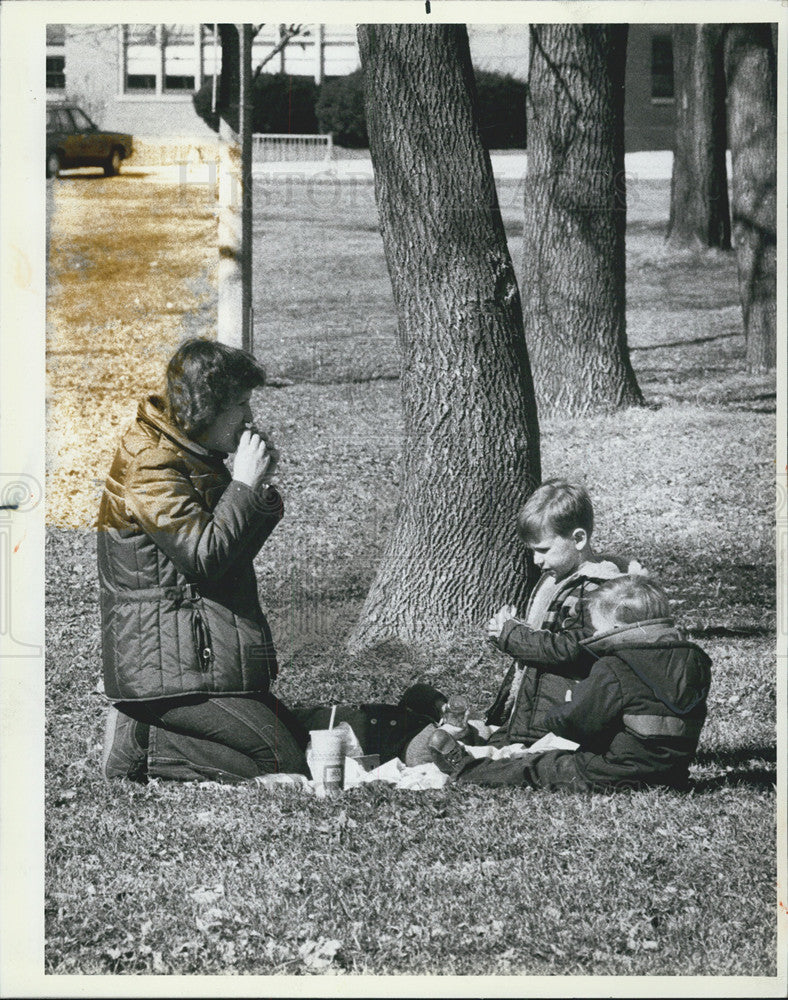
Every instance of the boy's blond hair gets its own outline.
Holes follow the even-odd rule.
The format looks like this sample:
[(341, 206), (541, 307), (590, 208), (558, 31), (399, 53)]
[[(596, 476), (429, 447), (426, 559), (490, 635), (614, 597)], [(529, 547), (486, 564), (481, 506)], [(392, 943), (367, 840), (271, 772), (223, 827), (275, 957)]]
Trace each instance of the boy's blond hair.
[(645, 621), (670, 617), (669, 600), (663, 589), (651, 580), (641, 575), (624, 575), (602, 583), (588, 598), (588, 606), (592, 619), (598, 615), (616, 624), (622, 625)]
[(593, 507), (588, 493), (584, 488), (560, 479), (552, 479), (546, 481), (530, 496), (517, 517), (517, 530), (524, 542), (532, 544), (538, 541), (544, 534), (546, 529), (561, 537), (569, 537), (576, 528), (583, 528), (589, 537), (593, 531), (594, 519)]

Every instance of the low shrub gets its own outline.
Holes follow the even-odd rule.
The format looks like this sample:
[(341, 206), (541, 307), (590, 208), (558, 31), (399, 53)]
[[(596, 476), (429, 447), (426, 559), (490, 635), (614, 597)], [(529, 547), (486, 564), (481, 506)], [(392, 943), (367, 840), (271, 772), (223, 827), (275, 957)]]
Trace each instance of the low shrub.
[[(332, 133), (337, 146), (348, 148), (367, 148), (368, 144), (362, 71), (358, 70), (345, 76), (329, 78), (319, 87), (311, 77), (263, 73), (253, 81), (253, 132), (309, 134)], [(527, 85), (511, 76), (485, 71), (476, 71), (476, 78), (481, 136), (487, 149), (526, 148), (526, 101)], [(213, 131), (218, 132), (219, 115), (211, 111), (212, 97), (212, 81), (207, 81), (193, 96), (194, 107), (200, 117)]]
[[(489, 149), (526, 148), (526, 101), (527, 85), (511, 76), (485, 71), (476, 71), (480, 129), (483, 143)], [(327, 80), (321, 88), (316, 111), (320, 132), (332, 132), (337, 145), (349, 148), (366, 148), (368, 144), (364, 100), (363, 78), (361, 69), (351, 74)]]
[(340, 146), (348, 148), (366, 148), (368, 144), (364, 99), (363, 79), (361, 69), (348, 75), (327, 79), (321, 87), (316, 109), (319, 128), (322, 133), (333, 133), (334, 141)]
[(315, 110), (319, 89), (312, 76), (290, 76), (283, 74), (261, 74), (253, 83), (254, 101), (252, 128), (255, 133), (280, 133), (317, 134), (318, 126)]
[[(252, 130), (256, 133), (278, 133), (317, 134), (318, 126), (315, 110), (319, 89), (312, 76), (292, 76), (284, 74), (271, 74), (261, 73), (253, 82), (253, 93)], [(212, 100), (212, 81), (208, 80), (193, 96), (193, 102), (196, 113), (216, 133), (219, 129), (219, 115), (211, 110)]]
[(213, 131), (218, 133), (219, 129), (219, 116), (216, 112), (212, 111), (212, 105), (213, 81), (209, 78), (192, 96), (193, 105), (196, 113)]
[(477, 87), (480, 129), (483, 143), (489, 149), (526, 148), (526, 106), (527, 84), (509, 75), (477, 70), (475, 74)]

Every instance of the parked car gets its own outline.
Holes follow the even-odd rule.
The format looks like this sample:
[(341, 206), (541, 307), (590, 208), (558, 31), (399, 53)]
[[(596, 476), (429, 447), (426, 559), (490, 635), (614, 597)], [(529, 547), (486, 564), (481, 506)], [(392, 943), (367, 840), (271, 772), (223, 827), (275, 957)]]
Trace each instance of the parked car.
[(131, 156), (133, 148), (131, 135), (100, 130), (78, 106), (71, 104), (47, 105), (46, 166), (47, 177), (57, 176), (61, 169), (86, 166), (101, 166), (108, 177), (118, 173), (121, 161)]

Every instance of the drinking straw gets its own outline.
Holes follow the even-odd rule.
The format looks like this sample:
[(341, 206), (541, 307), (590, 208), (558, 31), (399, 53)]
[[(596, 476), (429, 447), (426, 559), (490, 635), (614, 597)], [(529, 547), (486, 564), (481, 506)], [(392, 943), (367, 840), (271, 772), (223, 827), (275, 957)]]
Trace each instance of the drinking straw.
[(335, 703), (332, 707), (331, 712), (328, 728), (330, 730), (333, 728), (336, 711), (337, 706)]

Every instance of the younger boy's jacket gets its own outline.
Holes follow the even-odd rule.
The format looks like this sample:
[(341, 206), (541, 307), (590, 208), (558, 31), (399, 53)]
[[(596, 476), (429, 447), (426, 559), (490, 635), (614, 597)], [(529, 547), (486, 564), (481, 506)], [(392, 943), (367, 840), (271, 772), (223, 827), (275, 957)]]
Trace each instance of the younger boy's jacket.
[(541, 789), (585, 791), (657, 785), (685, 787), (689, 764), (696, 750), (706, 711), (706, 700), (710, 683), (710, 661), (704, 650), (680, 637), (669, 618), (626, 626), (583, 642), (585, 649), (598, 658), (587, 677), (574, 686), (572, 701), (555, 708), (544, 720), (552, 732), (581, 744), (577, 751), (557, 750), (505, 760), (467, 760), (457, 774), (457, 781), (492, 786), (516, 785)]
[(533, 765), (540, 787), (561, 787), (590, 788), (658, 783), (678, 786), (686, 782), (689, 764), (696, 750), (706, 711), (711, 661), (701, 647), (682, 639), (669, 618), (622, 627), (584, 642), (584, 647), (598, 658), (588, 677), (575, 687), (572, 700), (550, 712), (546, 721), (551, 731), (581, 744), (579, 752), (562, 755), (550, 753)]
[(260, 494), (231, 478), (220, 455), (187, 438), (168, 420), (161, 400), (152, 396), (140, 405), (136, 420), (124, 434), (106, 481), (99, 514), (97, 539), (105, 693), (114, 701), (159, 699), (199, 693), (233, 694), (266, 692), (277, 668), (271, 632), (259, 604), (252, 559), (283, 515), (283, 504), (274, 488)]
[[(621, 575), (627, 571), (608, 558), (583, 563), (577, 571), (559, 583), (542, 620), (542, 628), (533, 628), (518, 618), (507, 621), (494, 645), (518, 661), (510, 667), (486, 717), (487, 724), (501, 726), (490, 741), (495, 744), (523, 743), (529, 745), (550, 731), (545, 719), (551, 710), (563, 704), (577, 682), (588, 675), (595, 658), (581, 643), (593, 633), (585, 599), (604, 581)], [(528, 619), (539, 589), (553, 578), (544, 573), (530, 595), (524, 618)]]

